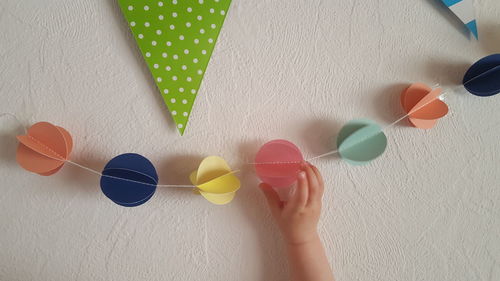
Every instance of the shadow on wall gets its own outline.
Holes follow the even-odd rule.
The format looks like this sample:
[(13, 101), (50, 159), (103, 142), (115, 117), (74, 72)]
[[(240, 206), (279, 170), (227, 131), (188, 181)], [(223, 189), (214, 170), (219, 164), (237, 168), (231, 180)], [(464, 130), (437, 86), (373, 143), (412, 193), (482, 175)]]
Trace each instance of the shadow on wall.
[[(374, 106), (379, 110), (379, 118), (389, 125), (406, 114), (403, 109), (401, 103), (401, 93), (413, 83), (421, 82), (423, 81), (413, 81), (408, 83), (400, 83), (383, 87), (374, 95), (373, 102)], [(438, 86), (443, 88), (443, 92), (453, 90), (456, 86), (461, 85), (463, 76), (465, 72), (470, 66), (470, 64), (463, 63), (455, 64), (451, 64), (447, 61), (443, 60), (432, 60), (426, 64), (427, 71), (423, 71), (428, 75), (422, 80), (429, 81), (437, 81), (433, 84), (431, 83), (426, 84), (430, 87)], [(402, 120), (393, 126), (408, 127), (412, 127), (412, 126), (407, 119), (406, 120)], [(441, 77), (440, 83), (438, 83), (437, 77)]]
[(16, 160), (16, 153), (18, 142), (16, 138), (17, 134), (18, 135), (24, 134), (23, 130), (20, 126), (20, 124), (18, 124), (13, 121), (8, 119), (8, 116), (0, 116), (1, 131), (0, 132), (0, 158), (3, 163), (8, 163), (5, 165), (17, 165)]
[[(22, 169), (18, 164), (16, 160), (17, 148), (19, 144), (16, 136), (26, 134), (22, 126), (27, 127), (10, 118), (7, 114), (3, 116), (0, 116), (0, 159), (5, 165), (9, 166), (13, 165), (17, 168)], [(78, 190), (94, 194), (95, 190), (88, 187), (95, 187), (96, 183), (100, 180), (98, 176), (88, 171), (86, 171), (69, 163), (65, 163), (61, 171), (56, 172), (59, 176), (54, 179), (64, 184), (64, 191), (74, 188), (78, 188)], [(91, 160), (97, 157), (88, 157), (90, 158), (80, 160), (71, 158), (74, 161), (80, 164), (98, 171), (104, 166), (104, 161)]]
[(431, 6), (443, 17), (447, 20), (450, 25), (454, 27), (457, 31), (461, 33), (467, 38), (471, 39), (472, 34), (471, 34), (467, 28), (455, 14), (440, 0), (426, 0), (427, 3)]
[[(374, 92), (372, 105), (377, 109), (378, 113), (378, 117), (386, 123), (389, 124), (393, 122), (405, 114), (403, 110), (400, 102), (400, 98), (401, 94), (411, 83), (399, 83), (383, 86)], [(395, 126), (401, 126), (405, 122), (400, 122)]]
[(500, 24), (498, 23), (496, 24), (488, 24), (483, 28), (479, 31), (479, 35), (481, 48), (488, 54), (500, 53)]
[[(81, 191), (88, 193), (94, 194), (96, 192), (100, 192), (100, 176), (91, 172), (75, 166), (70, 163), (65, 163), (63, 168), (60, 172), (60, 176), (56, 177), (57, 179), (65, 182), (64, 188), (77, 188)], [(83, 158), (80, 156), (76, 159), (70, 155), (70, 159), (75, 162), (79, 164), (90, 168), (96, 171), (101, 172), (107, 162), (103, 160), (96, 160), (100, 157), (96, 157), (95, 155), (103, 155), (94, 153), (94, 155)]]
[(134, 39), (132, 34), (128, 27), (128, 23), (122, 13), (117, 0), (107, 0), (111, 13), (114, 17), (116, 22), (120, 29), (121, 41), (129, 47), (131, 54), (136, 60), (136, 67), (140, 69), (142, 74), (142, 75), (136, 79), (142, 79), (148, 82), (150, 93), (153, 95), (157, 105), (167, 121), (169, 131), (177, 133), (177, 129), (175, 123), (166, 106), (159, 90), (156, 86), (155, 82), (151, 73), (142, 57), (141, 53), (137, 44)]
[(253, 159), (245, 159), (250, 155), (255, 155), (263, 143), (262, 141), (254, 140), (240, 145), (239, 152), (243, 162), (238, 165), (241, 169), (239, 176), (242, 184), (242, 188), (238, 192), (233, 203), (239, 208), (254, 230), (257, 237), (260, 253), (260, 261), (262, 270), (260, 280), (264, 281), (273, 280), (273, 281), (288, 280), (287, 263), (284, 255), (285, 251), (279, 231), (275, 225), (267, 206), (265, 198), (261, 193), (258, 187), (259, 181), (255, 174), (253, 165), (248, 165), (247, 162), (253, 162)]
[[(315, 120), (310, 120), (305, 124), (304, 128), (301, 132), (301, 137), (306, 147), (300, 148), (303, 152), (308, 151), (310, 155), (304, 155), (305, 159), (320, 155), (336, 149), (336, 138), (338, 133), (343, 125), (330, 119), (313, 119)], [(326, 159), (338, 158), (338, 155), (334, 154), (323, 157)]]
[(453, 59), (435, 58), (430, 58), (422, 67), (423, 71), (421, 72), (425, 74), (424, 79), (429, 82), (431, 87), (439, 83), (441, 87), (452, 87), (457, 86), (462, 84), (462, 80), (468, 68), (472, 65), (473, 61), (467, 62), (469, 61), (460, 62), (456, 63), (452, 63)]
[[(160, 163), (157, 170), (159, 178), (160, 184), (179, 185), (192, 185), (189, 179), (189, 175), (194, 171), (197, 170), (199, 165), (203, 159), (203, 157), (196, 155), (179, 155), (170, 157)], [(159, 187), (156, 192), (162, 193), (161, 197), (169, 200), (173, 199), (186, 201), (191, 200), (193, 195), (192, 190), (194, 188), (184, 187), (179, 187), (165, 188)]]

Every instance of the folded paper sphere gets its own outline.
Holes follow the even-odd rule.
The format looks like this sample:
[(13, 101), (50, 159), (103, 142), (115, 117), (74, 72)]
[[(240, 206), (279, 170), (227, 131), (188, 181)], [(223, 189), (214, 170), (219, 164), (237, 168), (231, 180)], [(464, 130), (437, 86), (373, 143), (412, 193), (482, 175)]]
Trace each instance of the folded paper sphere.
[(468, 91), (474, 95), (484, 97), (495, 95), (500, 92), (500, 54), (494, 54), (485, 57), (481, 59), (475, 63), (469, 68), (464, 76), (463, 81), (463, 85)]
[(100, 182), (101, 188), (104, 194), (115, 203), (122, 206), (129, 207), (138, 206), (146, 202), (152, 197), (155, 192), (158, 181), (158, 176), (154, 167), (150, 161), (141, 155), (133, 153), (127, 153), (115, 157), (107, 163), (102, 172), (102, 176)]
[(237, 191), (240, 187), (240, 181), (225, 161), (225, 160), (220, 157), (214, 156), (209, 156), (202, 160), (197, 171), (192, 172), (190, 176), (190, 180), (197, 188), (197, 192), (210, 202), (214, 204), (221, 205), (229, 203), (234, 197)]
[(68, 158), (71, 152), (73, 144), (70, 134), (64, 129), (47, 122), (40, 122), (31, 126), (28, 130), (26, 135), (16, 136), (20, 143), (19, 144), (16, 155), (16, 159), (20, 166), (27, 170), (44, 176), (48, 176), (57, 172), (63, 165)]
[(304, 159), (299, 148), (289, 141), (278, 139), (280, 140), (273, 140), (268, 142), (262, 146), (256, 155), (254, 164), (258, 177), (264, 182), (274, 187), (287, 187), (296, 182), (298, 174), (300, 171), (300, 167)]
[(401, 97), (401, 103), (403, 108), (408, 115), (411, 124), (418, 128), (426, 129), (430, 129), (436, 124), (438, 119), (444, 117), (448, 112), (448, 106), (438, 98), (442, 90), (439, 88), (433, 90), (425, 84), (419, 83), (414, 83), (402, 92)]
[(387, 139), (380, 126), (373, 121), (368, 119), (359, 119), (357, 120), (352, 120), (342, 127), (337, 138), (337, 148), (340, 156), (347, 162), (353, 165), (362, 165), (367, 164), (379, 156), (384, 152), (387, 145)]

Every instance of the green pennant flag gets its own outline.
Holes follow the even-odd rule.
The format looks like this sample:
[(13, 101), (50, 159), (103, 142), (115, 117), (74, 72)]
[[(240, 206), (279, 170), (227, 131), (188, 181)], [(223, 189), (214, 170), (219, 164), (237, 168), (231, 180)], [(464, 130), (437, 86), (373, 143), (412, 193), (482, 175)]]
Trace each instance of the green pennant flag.
[(183, 135), (198, 91), (229, 7), (232, 0), (168, 0), (162, 1), (140, 0), (119, 0), (119, 4), (156, 83), (181, 135)]

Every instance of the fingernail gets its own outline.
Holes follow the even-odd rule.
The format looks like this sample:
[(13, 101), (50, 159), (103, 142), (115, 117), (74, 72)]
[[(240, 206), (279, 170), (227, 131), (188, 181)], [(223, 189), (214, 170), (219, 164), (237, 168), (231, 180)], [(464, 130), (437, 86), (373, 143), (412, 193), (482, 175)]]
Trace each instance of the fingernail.
[(304, 178), (305, 176), (305, 172), (301, 172), (297, 175), (301, 178)]
[(259, 184), (259, 188), (263, 189), (267, 189), (269, 185), (263, 182)]

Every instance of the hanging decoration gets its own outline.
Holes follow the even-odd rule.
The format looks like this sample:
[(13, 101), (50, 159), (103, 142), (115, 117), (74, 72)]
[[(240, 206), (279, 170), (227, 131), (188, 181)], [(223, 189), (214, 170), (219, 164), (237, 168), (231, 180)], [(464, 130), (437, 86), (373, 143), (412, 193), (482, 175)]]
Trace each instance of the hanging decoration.
[(257, 176), (264, 182), (275, 187), (285, 187), (289, 186), (295, 182), (300, 171), (300, 165), (304, 160), (302, 154), (297, 146), (286, 140), (279, 139), (268, 142), (262, 146), (256, 155), (254, 164)]
[(465, 24), (465, 25), (469, 31), (473, 34), (476, 39), (478, 39), (478, 34), (476, 21), (474, 13), (474, 8), (472, 0), (440, 0)]
[(367, 164), (379, 156), (385, 151), (387, 144), (387, 139), (381, 127), (373, 121), (368, 119), (359, 119), (350, 121), (345, 125), (343, 126), (338, 135), (337, 140), (337, 148), (340, 155), (347, 163), (354, 165), (362, 165)]
[[(25, 135), (18, 136), (19, 143), (16, 156), (18, 164), (26, 170), (44, 176), (52, 175), (62, 168), (66, 162), (101, 176), (100, 185), (103, 193), (116, 204), (127, 207), (139, 206), (151, 199), (158, 187), (189, 187), (213, 204), (222, 205), (231, 202), (240, 186), (240, 182), (236, 175), (237, 171), (231, 169), (224, 159), (217, 156), (210, 156), (201, 161), (199, 168), (190, 175), (191, 185), (174, 185), (158, 184), (159, 178), (154, 165), (147, 159), (139, 154), (128, 153), (117, 156), (109, 161), (105, 166), (102, 173), (80, 164), (74, 162), (69, 159), (73, 146), (71, 135), (65, 129), (47, 122), (40, 122), (31, 126)], [(304, 158), (299, 148), (289, 141), (280, 139), (266, 142), (255, 155), (255, 162), (249, 163), (255, 167), (256, 174), (262, 181), (279, 188), (289, 187), (295, 183), (303, 161), (312, 161), (333, 154), (337, 154), (348, 163), (354, 165), (366, 165), (381, 155), (387, 147), (387, 138), (384, 131), (407, 117), (411, 124), (418, 128), (429, 129), (436, 125), (437, 120), (447, 114), (448, 106), (439, 99), (444, 95), (440, 88), (433, 89), (423, 83), (414, 83), (401, 93), (401, 103), (406, 114), (387, 126), (382, 127), (370, 119), (359, 119), (350, 121), (341, 128), (336, 141), (337, 149), (308, 159)], [(500, 54), (495, 54), (486, 57), (473, 64), (465, 74), (463, 80), (463, 87), (473, 95), (484, 97), (492, 96), (500, 93)], [(3, 116), (15, 116), (4, 112)]]
[(127, 207), (131, 207), (140, 205), (148, 201), (155, 193), (158, 182), (158, 175), (152, 163), (147, 159), (139, 154), (131, 153), (127, 153), (115, 157), (107, 163), (102, 172), (100, 183), (102, 192), (110, 199), (117, 204)]
[(463, 85), (468, 91), (474, 95), (482, 97), (486, 97), (498, 94), (500, 91), (500, 54), (495, 54), (488, 56), (481, 59), (470, 67), (464, 76), (463, 81)]
[(157, 1), (135, 0), (119, 0), (118, 2), (132, 32), (147, 65), (181, 135), (184, 134), (192, 108), (218, 37), (231, 2), (230, 0), (205, 1), (201, 0), (181, 0)]
[[(438, 119), (444, 117), (448, 112), (448, 106), (438, 98), (442, 92), (441, 88), (432, 89), (426, 85), (421, 83), (414, 83), (401, 94), (401, 103), (403, 108), (408, 115), (410, 123), (417, 128), (426, 129), (432, 128), (436, 124)], [(417, 110), (414, 108), (420, 108)], [(425, 106), (421, 105), (425, 104)]]
[(195, 193), (200, 194), (208, 201), (217, 205), (223, 205), (229, 203), (234, 197), (237, 191), (240, 187), (240, 182), (235, 173), (238, 171), (232, 171), (224, 159), (217, 156), (209, 156), (200, 163), (198, 170), (191, 173), (190, 178), (191, 183), (196, 186)]
[(69, 156), (71, 152), (73, 144), (70, 134), (64, 129), (46, 122), (39, 122), (30, 127), (27, 131), (27, 134), (18, 136), (19, 144), (16, 155), (16, 159), (20, 166), (27, 170), (44, 176), (48, 176), (53, 174), (60, 170)]

